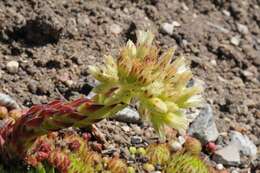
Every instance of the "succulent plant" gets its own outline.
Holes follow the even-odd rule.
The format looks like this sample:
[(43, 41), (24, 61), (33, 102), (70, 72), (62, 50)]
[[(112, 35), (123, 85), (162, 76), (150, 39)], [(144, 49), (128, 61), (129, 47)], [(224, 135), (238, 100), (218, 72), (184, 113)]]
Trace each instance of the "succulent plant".
[(108, 169), (111, 173), (127, 173), (128, 169), (127, 165), (126, 165), (123, 161), (116, 157), (115, 157), (111, 159), (110, 159), (107, 165)]
[(185, 142), (184, 144), (184, 148), (187, 150), (185, 151), (192, 153), (190, 154), (199, 155), (201, 153), (202, 147), (200, 141), (195, 138), (191, 137), (187, 137)]
[(150, 145), (149, 145), (147, 149), (147, 153), (146, 155), (148, 158), (150, 163), (154, 165), (158, 164), (163, 165), (165, 165), (168, 161), (170, 158), (170, 151), (168, 146), (166, 145), (168, 144), (152, 144)]
[(183, 111), (183, 109), (198, 105), (201, 101), (201, 95), (202, 87), (197, 84), (192, 87), (187, 87), (187, 83), (192, 77), (192, 73), (186, 65), (184, 57), (178, 57), (172, 63), (172, 57), (174, 53), (174, 49), (170, 49), (160, 56), (158, 48), (152, 45), (154, 35), (150, 32), (139, 31), (137, 34), (137, 44), (135, 45), (132, 41), (128, 41), (126, 46), (122, 50), (119, 56), (116, 60), (110, 56), (105, 56), (105, 64), (100, 66), (90, 66), (90, 72), (100, 83), (93, 91), (97, 94), (94, 98), (95, 102), (99, 102), (100, 104), (111, 105), (122, 103), (124, 105), (129, 104), (132, 99), (139, 101), (139, 110), (143, 119), (150, 121), (161, 136), (164, 136), (164, 126), (170, 126), (182, 132), (186, 130), (188, 123)]
[(178, 153), (173, 155), (168, 164), (166, 170), (165, 168), (165, 173), (209, 173), (209, 171), (208, 167), (198, 156), (192, 155), (188, 153)]
[(110, 56), (105, 56), (105, 64), (100, 66), (90, 66), (89, 71), (100, 83), (93, 91), (97, 94), (91, 100), (82, 98), (74, 101), (65, 103), (60, 101), (54, 101), (48, 104), (42, 105), (35, 105), (14, 122), (7, 122), (0, 130), (0, 149), (1, 157), (6, 161), (13, 159), (24, 158), (27, 151), (38, 137), (53, 131), (57, 131), (69, 127), (86, 127), (104, 118), (112, 116), (118, 111), (126, 107), (132, 101), (137, 101), (139, 104), (139, 109), (142, 119), (150, 121), (159, 134), (163, 137), (164, 127), (169, 126), (183, 132), (187, 129), (188, 123), (183, 110), (192, 106), (196, 106), (201, 102), (201, 98), (200, 94), (202, 89), (198, 84), (191, 87), (187, 87), (187, 83), (192, 78), (192, 73), (186, 65), (183, 57), (178, 57), (172, 63), (172, 58), (174, 51), (172, 48), (160, 56), (158, 48), (152, 45), (154, 35), (150, 32), (139, 31), (137, 34), (137, 42), (135, 45), (132, 41), (128, 41), (126, 45), (121, 51), (118, 58), (115, 59)]

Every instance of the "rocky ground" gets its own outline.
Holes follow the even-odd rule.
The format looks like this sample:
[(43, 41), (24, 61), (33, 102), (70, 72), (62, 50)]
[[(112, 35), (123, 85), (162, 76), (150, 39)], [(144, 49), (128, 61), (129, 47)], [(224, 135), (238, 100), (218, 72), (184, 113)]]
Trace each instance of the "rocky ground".
[[(196, 110), (192, 113), (205, 121), (203, 126), (195, 121), (188, 132), (201, 138), (204, 143), (215, 140), (219, 147), (216, 156), (212, 158), (216, 163), (230, 167), (233, 172), (256, 172), (259, 167), (259, 160), (249, 159), (257, 157), (255, 146), (260, 148), (260, 105), (259, 88), (260, 76), (259, 72), (260, 58), (260, 0), (241, 1), (205, 0), (198, 1), (192, 0), (130, 0), (103, 0), (97, 1), (69, 0), (65, 1), (61, 0), (1, 0), (0, 8), (0, 91), (13, 97), (21, 107), (28, 107), (34, 104), (45, 103), (54, 99), (70, 100), (89, 93), (94, 81), (88, 76), (87, 65), (101, 63), (104, 54), (116, 55), (118, 48), (124, 44), (128, 38), (135, 40), (135, 30), (140, 29), (149, 29), (155, 32), (157, 44), (164, 49), (174, 46), (176, 47), (176, 54), (182, 54), (186, 56), (197, 78), (205, 82), (205, 98), (208, 104), (201, 110)], [(123, 150), (131, 145), (135, 145), (139, 148), (157, 138), (150, 127), (134, 119), (134, 123), (126, 123), (113, 120), (103, 121), (96, 126), (105, 137), (114, 148)], [(127, 113), (133, 115), (134, 110), (130, 109)], [(229, 146), (236, 149), (230, 151)], [(239, 143), (234, 147), (234, 143)]]

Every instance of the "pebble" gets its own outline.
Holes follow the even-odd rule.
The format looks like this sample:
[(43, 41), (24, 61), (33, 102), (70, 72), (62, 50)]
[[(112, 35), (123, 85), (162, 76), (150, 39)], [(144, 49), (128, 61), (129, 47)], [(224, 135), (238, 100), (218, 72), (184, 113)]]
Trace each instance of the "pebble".
[(201, 141), (204, 144), (209, 142), (210, 141), (214, 141), (218, 138), (219, 134), (218, 130), (217, 129), (213, 115), (212, 109), (210, 105), (208, 104), (206, 104), (202, 109), (198, 117), (194, 120), (189, 129), (188, 132), (190, 135), (198, 137)]
[(212, 159), (218, 163), (220, 163), (224, 165), (231, 166), (236, 166), (240, 164), (240, 155), (239, 150), (237, 146), (238, 145), (233, 144), (229, 144), (229, 145), (221, 149), (217, 150), (214, 154)]
[(249, 31), (247, 26), (239, 23), (237, 23), (237, 27), (238, 31), (242, 34), (247, 34)]
[(178, 151), (182, 149), (182, 145), (178, 142), (176, 141), (174, 141), (170, 143), (170, 149), (174, 152)]
[(118, 121), (129, 123), (140, 123), (140, 116), (138, 112), (134, 109), (130, 107), (127, 107), (117, 113), (115, 117), (113, 118), (116, 119)]
[(178, 138), (178, 142), (182, 145), (184, 144), (186, 140), (185, 139), (183, 136), (179, 136)]
[(138, 136), (134, 136), (132, 137), (131, 138), (131, 144), (138, 144), (142, 143), (142, 138)]
[(179, 22), (175, 21), (173, 21), (172, 24), (174, 27), (180, 27), (181, 25)]
[(240, 38), (237, 36), (235, 36), (231, 38), (230, 41), (234, 46), (238, 46), (240, 43)]
[(223, 164), (217, 164), (216, 167), (217, 170), (223, 170), (224, 168)]
[(184, 11), (188, 11), (189, 9), (185, 3), (183, 3), (185, 2), (181, 3), (181, 6)]
[(111, 155), (116, 152), (117, 152), (117, 149), (113, 148), (109, 148), (105, 150), (101, 150), (103, 151), (100, 153), (107, 155)]
[(11, 61), (7, 63), (6, 67), (9, 73), (10, 73), (14, 74), (18, 72), (19, 64), (17, 61)]
[(78, 32), (76, 19), (71, 17), (72, 18), (68, 18), (67, 21), (67, 29), (70, 34), (74, 35), (78, 34), (76, 33)]
[(116, 24), (113, 24), (110, 26), (110, 30), (113, 34), (117, 35), (121, 33), (122, 32), (122, 28), (120, 26)]
[(125, 125), (121, 127), (123, 131), (128, 132), (130, 131), (130, 127), (126, 125)]
[(0, 105), (4, 106), (11, 109), (18, 109), (19, 107), (19, 106), (15, 100), (8, 95), (5, 94), (0, 92)]
[(238, 147), (240, 152), (245, 155), (248, 156), (255, 157), (257, 154), (257, 148), (255, 144), (247, 137), (249, 136), (243, 135), (239, 132), (235, 131), (231, 131), (231, 143), (236, 144), (237, 144)]
[(240, 173), (236, 170), (232, 170), (231, 173)]
[(75, 83), (74, 82), (73, 80), (66, 80), (65, 83), (68, 87), (73, 87), (71, 86)]
[(174, 24), (172, 23), (163, 23), (161, 27), (162, 31), (163, 32), (167, 34), (172, 35), (173, 33), (174, 28)]
[(84, 15), (78, 14), (77, 18), (77, 22), (79, 25), (84, 27), (85, 26), (86, 26), (90, 24), (90, 20), (88, 16), (89, 15), (82, 14)]
[(223, 14), (229, 17), (230, 17), (230, 12), (226, 10), (221, 11), (223, 12)]

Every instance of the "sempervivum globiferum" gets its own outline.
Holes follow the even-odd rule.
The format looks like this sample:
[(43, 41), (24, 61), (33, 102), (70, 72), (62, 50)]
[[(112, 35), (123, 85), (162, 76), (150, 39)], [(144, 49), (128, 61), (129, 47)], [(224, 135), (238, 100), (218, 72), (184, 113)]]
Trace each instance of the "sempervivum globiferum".
[(188, 81), (193, 77), (190, 69), (186, 66), (184, 57), (177, 57), (173, 62), (172, 58), (174, 50), (170, 49), (163, 54), (159, 56), (159, 49), (152, 44), (154, 36), (151, 32), (138, 31), (137, 36), (137, 42), (135, 45), (132, 41), (128, 41), (119, 54), (118, 58), (115, 59), (110, 56), (106, 56), (104, 65), (98, 66), (90, 66), (89, 71), (100, 83), (93, 91), (97, 94), (91, 99), (80, 99), (66, 103), (58, 101), (43, 105), (35, 105), (14, 122), (7, 123), (0, 128), (0, 151), (3, 160), (15, 159), (18, 158), (23, 159), (27, 151), (38, 137), (46, 134), (51, 131), (55, 131), (69, 127), (86, 127), (104, 118), (112, 116), (118, 111), (124, 108), (132, 101), (137, 101), (139, 104), (139, 109), (142, 119), (150, 121), (153, 126), (162, 137), (163, 135), (164, 127), (169, 126), (180, 131), (185, 131), (187, 127), (188, 123), (184, 113), (184, 109), (198, 105), (201, 100), (200, 93), (202, 90), (200, 86), (196, 85), (187, 88)]
[(163, 132), (164, 126), (169, 126), (181, 131), (185, 131), (187, 127), (188, 123), (183, 111), (185, 109), (193, 106), (197, 106), (201, 101), (201, 95), (202, 87), (198, 85), (194, 85), (193, 87), (187, 87), (187, 83), (192, 77), (192, 73), (185, 63), (185, 59), (182, 57), (177, 57), (173, 62), (172, 58), (174, 53), (174, 49), (170, 49), (163, 54), (159, 56), (159, 49), (152, 44), (154, 36), (151, 32), (138, 31), (137, 36), (137, 42), (135, 45), (132, 41), (128, 41), (126, 46), (121, 51), (118, 58), (115, 59), (110, 56), (105, 56), (105, 64), (98, 67), (94, 66), (90, 66), (90, 73), (101, 83), (93, 90), (97, 94), (94, 98), (95, 102), (106, 105), (122, 104), (125, 105), (129, 104), (132, 99), (139, 101), (139, 108), (142, 118), (151, 122), (154, 128), (163, 136)]

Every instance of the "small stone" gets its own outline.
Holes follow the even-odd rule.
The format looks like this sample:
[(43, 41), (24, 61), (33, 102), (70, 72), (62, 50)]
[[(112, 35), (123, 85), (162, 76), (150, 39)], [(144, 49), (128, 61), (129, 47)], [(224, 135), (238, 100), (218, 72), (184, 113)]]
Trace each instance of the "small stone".
[(138, 136), (134, 136), (132, 137), (131, 138), (131, 144), (138, 144), (142, 143), (142, 138)]
[(217, 164), (216, 167), (217, 170), (223, 170), (224, 168), (223, 164)]
[(178, 142), (176, 141), (174, 141), (170, 143), (170, 147), (171, 151), (175, 152), (178, 151), (182, 149), (182, 145)]
[(151, 164), (145, 163), (143, 166), (144, 170), (148, 171), (146, 172), (151, 172), (155, 170), (155, 167)]
[(180, 27), (181, 25), (179, 22), (175, 21), (173, 21), (172, 24), (174, 27)]
[(255, 157), (257, 154), (257, 148), (253, 142), (245, 135), (243, 135), (239, 132), (235, 131), (232, 131), (231, 134), (231, 143), (236, 144), (238, 145), (236, 146), (238, 146), (241, 153), (247, 156)]
[(129, 123), (140, 123), (140, 118), (139, 114), (136, 110), (129, 107), (127, 107), (117, 113), (115, 117), (116, 120), (119, 121)]
[(181, 3), (181, 6), (184, 11), (188, 11), (189, 9), (185, 3), (183, 3), (185, 2)]
[(5, 94), (0, 92), (0, 104), (3, 106), (7, 107), (9, 109), (18, 109), (19, 107), (19, 106), (15, 100), (8, 95)]
[(123, 131), (128, 132), (130, 131), (130, 127), (126, 125), (125, 125), (121, 127)]
[(6, 67), (9, 73), (10, 73), (14, 74), (18, 72), (19, 64), (17, 61), (11, 61), (7, 63)]
[(112, 24), (110, 27), (111, 34), (112, 33), (116, 35), (120, 34), (122, 32), (122, 28), (118, 25), (116, 24)]
[(232, 170), (231, 173), (240, 173), (236, 170)]
[(76, 35), (78, 31), (77, 27), (77, 23), (75, 18), (68, 18), (67, 21), (67, 31), (72, 35)]
[(66, 80), (65, 83), (68, 87), (73, 87), (71, 86), (75, 83), (74, 82), (73, 80)]
[(224, 165), (231, 166), (236, 166), (240, 164), (240, 157), (239, 150), (235, 144), (229, 144), (229, 145), (221, 149), (216, 151), (214, 154), (212, 159), (218, 163), (220, 163)]
[(223, 14), (229, 17), (230, 16), (230, 12), (226, 10), (221, 11), (223, 12)]
[(111, 155), (115, 153), (116, 151), (117, 153), (117, 149), (110, 147), (107, 148), (109, 149), (104, 150), (103, 149), (101, 153), (107, 155)]
[(211, 59), (213, 60), (210, 60), (210, 63), (214, 66), (218, 65), (217, 64), (216, 60), (215, 59)]
[(237, 27), (238, 31), (242, 34), (247, 34), (249, 31), (247, 26), (239, 23), (237, 23)]
[(235, 36), (231, 38), (230, 41), (234, 46), (238, 46), (240, 43), (240, 38), (237, 36)]
[(178, 142), (182, 145), (184, 144), (186, 140), (185, 139), (183, 136), (179, 136), (178, 138)]
[(162, 31), (163, 32), (167, 34), (172, 35), (173, 33), (174, 28), (174, 24), (172, 23), (163, 23), (161, 27)]
[(191, 125), (189, 131), (188, 129), (188, 133), (192, 136), (195, 136), (199, 138), (203, 144), (204, 144), (210, 141), (214, 141), (218, 138), (219, 134), (215, 123), (211, 106), (208, 104), (207, 103), (201, 111), (199, 115), (194, 121)]
[(86, 26), (90, 24), (90, 20), (88, 16), (89, 15), (82, 14), (84, 15), (78, 14), (77, 18), (77, 22), (79, 25), (84, 27), (85, 26)]

